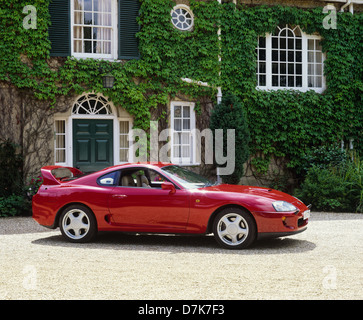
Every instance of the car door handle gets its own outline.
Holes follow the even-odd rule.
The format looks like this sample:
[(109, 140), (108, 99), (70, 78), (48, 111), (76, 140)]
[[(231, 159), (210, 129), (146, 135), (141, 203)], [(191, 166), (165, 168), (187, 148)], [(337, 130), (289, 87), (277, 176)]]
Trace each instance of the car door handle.
[(112, 195), (113, 198), (118, 199), (122, 199), (127, 197), (127, 195), (113, 194), (115, 195)]

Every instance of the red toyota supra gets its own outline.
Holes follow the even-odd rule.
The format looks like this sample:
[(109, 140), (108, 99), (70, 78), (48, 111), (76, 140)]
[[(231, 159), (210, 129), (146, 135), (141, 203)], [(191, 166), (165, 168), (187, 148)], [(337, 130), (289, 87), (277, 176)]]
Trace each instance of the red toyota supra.
[(197, 174), (177, 165), (158, 163), (137, 163), (114, 166), (97, 172), (86, 175), (76, 168), (57, 166), (47, 166), (42, 168), (43, 183), (32, 199), (33, 217), (39, 224), (52, 229), (59, 227), (63, 236), (71, 242), (87, 242), (92, 240), (99, 231), (117, 231), (141, 233), (200, 234), (213, 234), (217, 242), (223, 247), (231, 249), (240, 249), (248, 247), (257, 239), (265, 237), (277, 237), (293, 235), (306, 230), (310, 213), (309, 207), (294, 197), (282, 192), (266, 188), (223, 184), (217, 185)]

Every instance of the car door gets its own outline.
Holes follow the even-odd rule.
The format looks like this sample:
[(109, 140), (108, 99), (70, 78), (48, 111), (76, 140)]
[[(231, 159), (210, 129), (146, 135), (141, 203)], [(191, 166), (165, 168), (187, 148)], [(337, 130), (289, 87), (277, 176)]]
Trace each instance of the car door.
[[(190, 196), (188, 190), (176, 188), (175, 194), (168, 190), (162, 190), (160, 185), (151, 184), (147, 187), (138, 186), (134, 173), (129, 175), (134, 177), (128, 181), (128, 185), (123, 185), (113, 188), (109, 201), (109, 208), (112, 223), (121, 227), (126, 231), (155, 232), (168, 232), (173, 233), (184, 232), (188, 223), (190, 202)], [(124, 180), (128, 173), (122, 170), (120, 181)], [(145, 174), (147, 169), (139, 168), (138, 171), (145, 170)]]

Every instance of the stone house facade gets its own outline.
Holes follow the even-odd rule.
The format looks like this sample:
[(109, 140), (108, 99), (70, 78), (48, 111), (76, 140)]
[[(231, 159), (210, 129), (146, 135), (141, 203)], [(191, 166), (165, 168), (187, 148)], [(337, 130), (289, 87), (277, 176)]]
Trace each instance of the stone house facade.
[[(93, 171), (109, 166), (127, 162), (131, 144), (127, 138), (129, 130), (133, 127), (134, 117), (121, 105), (115, 103), (108, 97), (99, 92), (86, 91), (81, 94), (72, 93), (58, 96), (52, 107), (49, 102), (36, 99), (31, 92), (16, 87), (3, 80), (0, 84), (0, 105), (2, 118), (0, 126), (0, 139), (9, 139), (19, 146), (24, 156), (24, 174), (28, 177), (38, 175), (40, 167), (52, 164), (79, 167), (85, 171)], [(54, 69), (59, 68), (69, 56), (78, 59), (95, 59), (120, 62), (144, 58), (139, 55), (136, 34), (140, 27), (137, 21), (140, 5), (139, 1), (103, 0), (53, 0), (48, 8), (52, 24), (49, 29), (49, 38), (51, 42), (49, 65)], [(257, 85), (260, 89), (286, 88), (324, 92), (326, 85), (324, 71), (324, 54), (319, 43), (319, 35), (309, 35), (304, 33), (296, 26), (280, 26), (279, 34), (256, 41), (257, 63), (256, 71)], [(173, 162), (188, 165), (200, 165), (201, 171), (210, 175), (214, 174), (213, 167), (196, 162), (194, 157), (196, 141), (192, 133), (193, 129), (204, 130), (208, 127), (214, 101), (208, 97), (197, 101), (182, 93), (173, 94), (167, 103), (151, 112), (151, 120), (159, 119), (159, 131), (167, 128), (172, 129), (170, 155)], [(240, 5), (256, 6), (265, 5), (273, 5), (292, 6), (305, 9), (332, 6), (338, 11), (343, 10), (357, 13), (363, 10), (362, 1), (325, 1), (293, 0), (282, 1), (260, 0), (239, 0), (235, 1), (216, 1), (222, 3), (230, 2)], [(188, 32), (193, 27), (194, 15), (187, 0), (176, 0), (174, 8), (170, 13), (170, 24), (182, 32)], [(282, 69), (282, 58), (274, 58), (275, 41), (286, 40), (289, 47), (289, 36), (299, 38), (290, 52), (295, 62), (293, 73)], [(305, 54), (313, 57), (311, 62), (298, 57)], [(314, 68), (314, 73), (309, 73), (310, 66)], [(24, 63), (27, 63), (27, 57), (23, 56)], [(273, 69), (278, 66), (279, 72)]]

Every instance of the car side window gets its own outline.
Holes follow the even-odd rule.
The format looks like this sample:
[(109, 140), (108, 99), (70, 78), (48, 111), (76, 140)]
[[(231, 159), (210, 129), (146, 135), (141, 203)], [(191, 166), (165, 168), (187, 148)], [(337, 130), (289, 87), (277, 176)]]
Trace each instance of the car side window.
[(118, 181), (119, 171), (116, 171), (109, 173), (100, 177), (98, 180), (98, 184), (102, 186), (114, 186), (116, 185)]
[(152, 188), (161, 188), (161, 184), (165, 181), (169, 181), (166, 178), (154, 170), (150, 169), (149, 170), (150, 184)]
[(147, 169), (141, 168), (137, 168), (135, 169), (128, 169), (122, 170), (120, 182), (120, 186), (125, 187), (130, 187), (147, 188), (151, 188), (150, 183), (147, 172)]

